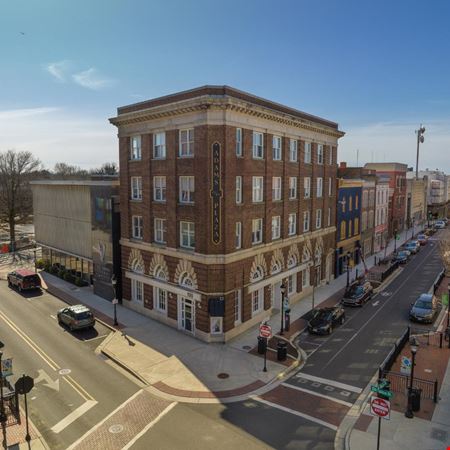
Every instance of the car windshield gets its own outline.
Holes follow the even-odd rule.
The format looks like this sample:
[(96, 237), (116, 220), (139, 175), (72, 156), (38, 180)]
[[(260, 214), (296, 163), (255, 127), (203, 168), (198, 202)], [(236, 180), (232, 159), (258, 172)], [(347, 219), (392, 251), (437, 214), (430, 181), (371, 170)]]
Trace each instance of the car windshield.
[(419, 235), (418, 238), (420, 239), (424, 239), (425, 237), (425, 235)]
[(39, 277), (36, 275), (29, 275), (31, 276), (26, 276), (24, 279), (24, 281), (31, 283), (39, 283)]
[(418, 299), (420, 300), (417, 300), (414, 306), (414, 307), (424, 309), (431, 309), (432, 305), (431, 302), (429, 302), (422, 300)]
[(358, 285), (359, 286), (354, 286), (350, 291), (350, 295), (353, 295), (358, 296), (363, 294), (364, 292), (364, 290), (362, 286)]
[(314, 316), (314, 318), (319, 319), (326, 320), (330, 318), (332, 313), (331, 311), (325, 310), (317, 310)]
[(75, 315), (77, 320), (91, 319), (90, 318), (92, 317), (92, 313), (87, 311), (85, 312), (80, 312)]

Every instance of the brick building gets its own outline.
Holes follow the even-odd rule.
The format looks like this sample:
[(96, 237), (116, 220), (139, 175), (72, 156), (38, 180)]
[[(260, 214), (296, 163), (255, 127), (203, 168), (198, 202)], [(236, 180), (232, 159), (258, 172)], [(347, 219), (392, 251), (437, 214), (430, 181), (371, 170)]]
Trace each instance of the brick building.
[(120, 159), (123, 286), (123, 304), (206, 341), (225, 341), (269, 317), (272, 311), (280, 308), (282, 282), (286, 287), (286, 294), (292, 304), (311, 292), (311, 280), (316, 279), (318, 284), (332, 278), (335, 235), (336, 173), (337, 140), (343, 135), (337, 124), (225, 86), (207, 86), (119, 108), (117, 116), (109, 120), (118, 127)]
[(389, 185), (388, 181), (382, 181), (378, 179), (376, 186), (376, 195), (375, 218), (374, 245), (374, 252), (378, 252), (385, 249), (389, 240), (388, 235), (389, 190)]

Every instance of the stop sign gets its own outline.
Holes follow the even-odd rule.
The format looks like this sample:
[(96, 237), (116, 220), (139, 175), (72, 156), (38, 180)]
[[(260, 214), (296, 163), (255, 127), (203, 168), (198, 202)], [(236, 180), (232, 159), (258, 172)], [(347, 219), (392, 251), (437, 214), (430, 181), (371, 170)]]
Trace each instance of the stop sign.
[(272, 336), (272, 330), (270, 325), (265, 324), (261, 324), (259, 329), (259, 333), (260, 337), (267, 338), (271, 338)]
[(34, 386), (34, 379), (28, 376), (24, 375), (22, 377), (17, 380), (15, 384), (15, 388), (16, 392), (23, 395), (29, 393)]
[(377, 397), (372, 397), (371, 402), (371, 411), (372, 415), (375, 415), (382, 418), (389, 419), (390, 413), (390, 402), (387, 400)]

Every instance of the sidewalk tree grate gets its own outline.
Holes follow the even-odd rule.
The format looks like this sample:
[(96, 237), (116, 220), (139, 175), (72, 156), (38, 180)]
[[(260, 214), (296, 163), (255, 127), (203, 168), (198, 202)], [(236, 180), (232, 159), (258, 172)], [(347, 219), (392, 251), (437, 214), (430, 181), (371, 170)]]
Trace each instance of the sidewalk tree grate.
[(229, 374), (227, 373), (220, 373), (216, 376), (220, 379), (225, 379), (229, 378)]

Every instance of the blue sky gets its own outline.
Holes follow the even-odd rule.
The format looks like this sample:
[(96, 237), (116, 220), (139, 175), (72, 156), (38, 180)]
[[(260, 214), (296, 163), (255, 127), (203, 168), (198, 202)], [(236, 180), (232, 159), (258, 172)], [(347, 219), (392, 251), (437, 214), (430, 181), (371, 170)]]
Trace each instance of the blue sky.
[(339, 159), (354, 165), (358, 148), (361, 162), (393, 159), (413, 165), (415, 159), (415, 129), (423, 122), (427, 129), (421, 153), (421, 167), (440, 168), (450, 172), (450, 1), (434, 1), (427, 4), (411, 1), (272, 1), (260, 0), (222, 1), (60, 0), (16, 0), (0, 3), (0, 124), (0, 149), (26, 148), (36, 153), (48, 167), (61, 160), (86, 167), (117, 159), (116, 129), (106, 122), (118, 106), (205, 84), (225, 84), (338, 122), (347, 135), (340, 141)]

